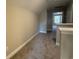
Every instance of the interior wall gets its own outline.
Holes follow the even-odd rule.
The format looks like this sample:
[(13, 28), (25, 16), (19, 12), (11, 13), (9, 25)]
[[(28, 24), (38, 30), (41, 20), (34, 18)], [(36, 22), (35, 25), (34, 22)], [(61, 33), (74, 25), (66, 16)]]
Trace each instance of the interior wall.
[(43, 33), (46, 33), (47, 31), (47, 10), (44, 10), (40, 15), (40, 25), (39, 29), (41, 29), (39, 31)]
[(7, 16), (6, 14), (7, 19), (7, 23), (6, 26), (7, 24), (6, 28), (7, 26), (6, 32), (7, 32), (6, 36), (7, 34), (6, 39), (7, 43), (6, 41), (7, 45), (6, 43), (8, 50), (7, 51), (7, 55), (8, 55), (13, 51), (16, 49), (26, 41), (33, 35), (38, 32), (38, 16), (34, 13), (23, 7), (16, 6), (15, 4), (9, 4), (7, 1), (6, 10)]
[(47, 12), (47, 31), (52, 31), (52, 12), (53, 11), (49, 10)]
[(70, 4), (67, 9), (66, 18), (66, 22), (68, 23), (72, 23), (73, 21), (73, 4)]

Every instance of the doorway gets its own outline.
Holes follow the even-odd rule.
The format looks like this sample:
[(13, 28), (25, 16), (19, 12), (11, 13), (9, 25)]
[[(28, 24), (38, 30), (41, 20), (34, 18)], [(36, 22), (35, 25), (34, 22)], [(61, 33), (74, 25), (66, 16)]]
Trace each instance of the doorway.
[(61, 22), (62, 24), (63, 12), (53, 12), (52, 15), (52, 32), (56, 32), (57, 28), (57, 24), (58, 26)]

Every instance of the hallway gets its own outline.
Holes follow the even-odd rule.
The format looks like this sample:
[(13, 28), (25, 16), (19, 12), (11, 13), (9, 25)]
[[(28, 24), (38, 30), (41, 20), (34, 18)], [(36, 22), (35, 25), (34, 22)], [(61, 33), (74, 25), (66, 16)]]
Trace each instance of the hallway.
[(23, 48), (15, 55), (10, 59), (60, 59), (60, 51), (59, 46), (58, 48), (55, 44), (55, 41), (53, 40), (54, 36), (54, 34), (52, 33), (45, 34), (41, 33), (39, 33), (32, 41)]

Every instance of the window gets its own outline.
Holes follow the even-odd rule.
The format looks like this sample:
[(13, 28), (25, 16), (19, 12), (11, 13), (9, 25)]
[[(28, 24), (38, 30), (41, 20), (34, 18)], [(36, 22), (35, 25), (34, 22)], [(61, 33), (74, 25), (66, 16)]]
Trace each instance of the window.
[(62, 23), (63, 12), (54, 12), (52, 15), (52, 21), (53, 19), (52, 25), (53, 23), (52, 27), (52, 31), (55, 32), (56, 32), (57, 27), (57, 23), (58, 24)]
[(55, 16), (54, 17), (54, 22), (55, 24), (59, 24), (62, 23), (62, 15), (57, 15)]
[(62, 16), (63, 12), (57, 12), (53, 13), (53, 21), (54, 19), (53, 23), (55, 24), (58, 24), (62, 23)]

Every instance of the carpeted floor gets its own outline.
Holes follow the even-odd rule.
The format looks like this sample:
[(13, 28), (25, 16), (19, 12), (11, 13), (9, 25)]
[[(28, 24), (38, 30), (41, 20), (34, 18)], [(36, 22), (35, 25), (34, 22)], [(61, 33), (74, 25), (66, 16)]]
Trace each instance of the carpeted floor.
[(43, 34), (40, 33), (40, 34), (35, 37), (31, 42), (22, 49), (15, 55), (10, 59), (60, 59), (60, 51), (59, 47), (55, 45), (55, 40), (53, 40), (53, 37), (55, 39), (55, 37), (53, 33)]

